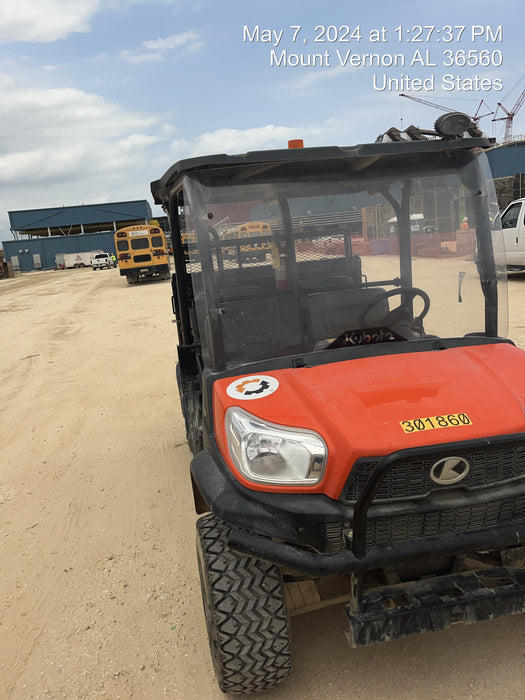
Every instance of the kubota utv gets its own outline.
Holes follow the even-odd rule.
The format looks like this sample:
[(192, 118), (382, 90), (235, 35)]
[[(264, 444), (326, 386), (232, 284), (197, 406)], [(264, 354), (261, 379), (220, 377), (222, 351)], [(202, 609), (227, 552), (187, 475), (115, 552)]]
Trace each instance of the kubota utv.
[[(191, 477), (197, 514), (197, 552), (211, 654), (221, 690), (228, 693), (245, 693), (273, 687), (291, 671), (290, 615), (345, 599), (349, 643), (355, 647), (525, 611), (525, 353), (506, 338), (506, 274), (496, 266), (494, 253), (502, 250), (497, 203), (484, 151), (490, 140), (469, 134), (470, 118), (454, 112), (437, 119), (434, 132), (390, 131), (375, 143), (346, 147), (295, 148), (192, 158), (175, 163), (152, 187), (153, 198), (169, 215), (174, 251), (173, 304), (178, 330), (178, 384), (192, 460)], [(266, 255), (248, 261), (241, 251), (254, 240), (224, 236), (232, 226), (254, 221), (269, 223), (259, 242)]]

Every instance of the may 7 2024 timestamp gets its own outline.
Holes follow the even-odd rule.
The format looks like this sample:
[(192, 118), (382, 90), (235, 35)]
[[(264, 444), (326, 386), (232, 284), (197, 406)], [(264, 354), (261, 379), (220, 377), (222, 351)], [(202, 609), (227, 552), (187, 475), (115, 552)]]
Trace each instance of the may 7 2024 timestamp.
[[(384, 68), (438, 69), (415, 75), (405, 73), (392, 75), (387, 72), (372, 74), (372, 86), (375, 91), (423, 90), (432, 91), (440, 86), (443, 91), (499, 91), (503, 88), (502, 78), (484, 74), (472, 74), (471, 70), (498, 69), (503, 65), (503, 29), (502, 25), (418, 25), (389, 27), (381, 26), (365, 30), (361, 25), (318, 25), (309, 28), (299, 24), (281, 28), (243, 25), (243, 43), (266, 45), (269, 50), (269, 66), (276, 69), (303, 68)], [(439, 77), (439, 69), (454, 71)]]

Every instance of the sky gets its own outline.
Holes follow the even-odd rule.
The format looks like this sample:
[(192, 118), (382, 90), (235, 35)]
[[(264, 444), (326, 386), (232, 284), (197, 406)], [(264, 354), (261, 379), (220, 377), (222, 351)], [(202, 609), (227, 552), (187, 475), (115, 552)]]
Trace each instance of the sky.
[[(12, 240), (7, 211), (146, 199), (157, 216), (162, 213), (151, 198), (150, 184), (179, 159), (215, 153), (236, 153), (271, 148), (285, 148), (289, 139), (302, 138), (306, 146), (349, 145), (372, 142), (391, 126), (403, 129), (412, 124), (429, 129), (444, 110), (404, 97), (400, 93), (480, 118), (479, 125), (486, 134), (502, 140), (505, 126), (503, 106), (510, 112), (525, 88), (522, 0), (442, 0), (438, 3), (332, 0), (21, 0), (0, 3), (0, 240)], [(525, 104), (513, 119), (513, 135), (525, 135)]]

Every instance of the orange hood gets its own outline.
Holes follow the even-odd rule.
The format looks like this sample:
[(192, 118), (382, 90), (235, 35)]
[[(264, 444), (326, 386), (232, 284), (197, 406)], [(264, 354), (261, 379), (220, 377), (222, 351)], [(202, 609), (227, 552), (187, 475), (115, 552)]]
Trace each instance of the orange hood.
[(424, 352), (414, 352), (356, 359), (312, 367), (278, 370), (259, 375), (249, 375), (218, 380), (214, 385), (214, 413), (216, 438), (223, 457), (241, 483), (255, 490), (277, 491), (283, 489), (250, 483), (238, 473), (231, 460), (226, 442), (224, 423), (225, 412), (231, 406), (238, 406), (255, 416), (276, 424), (313, 430), (322, 436), (328, 448), (328, 461), (323, 481), (315, 487), (284, 488), (288, 491), (323, 493), (333, 498), (338, 497), (354, 463), (358, 458), (383, 456), (395, 451), (412, 447), (460, 441), (525, 431), (525, 353), (511, 344), (498, 343)]

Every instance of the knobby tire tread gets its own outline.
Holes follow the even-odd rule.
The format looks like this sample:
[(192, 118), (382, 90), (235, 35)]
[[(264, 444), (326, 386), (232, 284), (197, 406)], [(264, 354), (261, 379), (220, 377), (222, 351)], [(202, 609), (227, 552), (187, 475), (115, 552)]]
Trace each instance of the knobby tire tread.
[(197, 528), (199, 566), (208, 633), (215, 671), (222, 691), (226, 693), (242, 694), (271, 688), (286, 678), (291, 668), (291, 649), (290, 628), (281, 573), (277, 567), (261, 560), (246, 556), (230, 550), (227, 545), (228, 526), (210, 513), (198, 519)]

